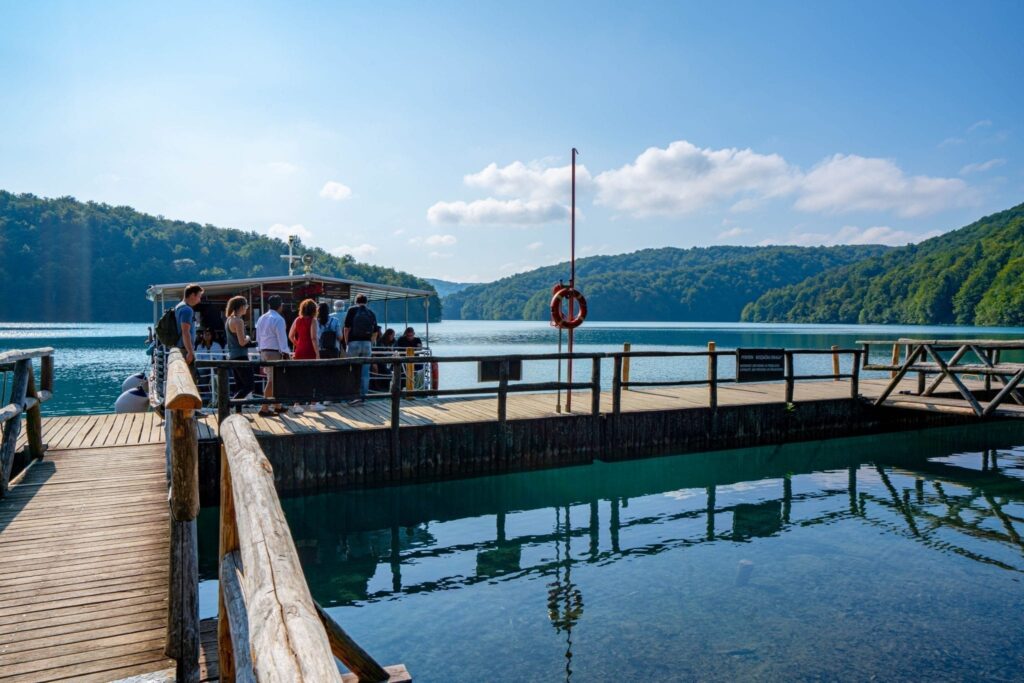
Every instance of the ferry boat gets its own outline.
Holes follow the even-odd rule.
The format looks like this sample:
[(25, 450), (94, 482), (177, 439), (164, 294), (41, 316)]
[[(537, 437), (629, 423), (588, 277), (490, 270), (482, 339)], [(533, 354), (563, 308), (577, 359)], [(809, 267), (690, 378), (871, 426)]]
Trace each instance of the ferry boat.
[[(308, 272), (298, 275), (156, 284), (147, 289), (146, 296), (153, 304), (153, 328), (165, 312), (182, 300), (184, 289), (192, 283), (204, 288), (202, 300), (195, 308), (198, 334), (207, 329), (212, 330), (221, 350), (205, 351), (196, 347), (198, 359), (223, 358), (226, 301), (237, 295), (245, 296), (250, 305), (245, 317), (247, 333), (255, 339), (255, 322), (265, 310), (268, 298), (273, 295), (280, 296), (285, 304), (282, 311), (288, 326), (296, 315), (299, 303), (306, 298), (330, 305), (333, 313), (335, 301), (344, 301), (346, 310), (360, 294), (365, 295), (383, 331), (393, 324), (399, 337), (410, 324), (410, 315), (420, 308), (423, 322), (422, 346), (413, 350), (416, 357), (430, 357), (429, 299), (437, 294), (432, 291), (332, 277)], [(126, 379), (115, 407), (116, 412), (141, 412), (153, 408), (159, 409), (163, 403), (163, 384), (166, 350), (153, 341), (151, 345), (151, 362), (148, 371)], [(436, 387), (438, 382), (436, 365), (426, 362), (417, 364), (416, 385)], [(200, 372), (198, 385), (208, 408), (216, 397), (215, 372)], [(371, 376), (371, 390), (385, 391), (389, 377), (385, 373), (373, 372)], [(376, 346), (373, 351), (373, 356), (394, 357), (397, 351), (392, 347)], [(262, 391), (262, 378), (257, 377), (256, 394)], [(250, 358), (258, 361), (258, 349), (251, 349)]]

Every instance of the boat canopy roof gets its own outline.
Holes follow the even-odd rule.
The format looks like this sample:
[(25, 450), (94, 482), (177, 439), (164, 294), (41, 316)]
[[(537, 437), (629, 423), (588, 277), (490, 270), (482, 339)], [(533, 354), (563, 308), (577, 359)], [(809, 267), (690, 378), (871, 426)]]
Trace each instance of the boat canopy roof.
[(250, 290), (259, 289), (264, 297), (276, 293), (287, 300), (299, 298), (339, 299), (352, 300), (357, 294), (364, 294), (370, 302), (427, 298), (436, 294), (432, 291), (358, 281), (312, 274), (211, 281), (200, 281), (151, 285), (146, 292), (149, 301), (167, 301), (180, 300), (186, 287), (191, 284), (198, 284), (204, 288), (204, 299), (223, 300), (239, 294), (246, 295)]

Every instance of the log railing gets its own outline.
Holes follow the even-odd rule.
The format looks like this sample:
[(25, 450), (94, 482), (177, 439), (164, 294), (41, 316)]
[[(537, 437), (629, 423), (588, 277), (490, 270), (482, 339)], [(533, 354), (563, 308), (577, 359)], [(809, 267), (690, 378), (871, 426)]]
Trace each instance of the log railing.
[(198, 552), (197, 519), (199, 510), (198, 463), (198, 432), (194, 412), (203, 405), (190, 371), (179, 349), (172, 349), (168, 355), (166, 366), (165, 411), (165, 432), (167, 472), (169, 489), (170, 535), (168, 612), (165, 654), (176, 661), (176, 681), (198, 683), (199, 677), (200, 633), (198, 599)]
[[(52, 398), (53, 386), (53, 348), (46, 347), (26, 350), (13, 350), (0, 353), (0, 372), (10, 372), (12, 376), (9, 404), (0, 406), (0, 424), (2, 428), (2, 440), (0, 444), (0, 498), (6, 495), (12, 476), (16, 474), (17, 444), (21, 429), (20, 415), (25, 415), (29, 460), (40, 461), (44, 456), (46, 448), (42, 438), (41, 404)], [(40, 380), (37, 387), (33, 365), (33, 359), (40, 359)]]
[(275, 490), (271, 465), (263, 453), (247, 419), (236, 415), (222, 421), (220, 431), (222, 443), (220, 513), (218, 655), (220, 681), (343, 681), (335, 660), (336, 656), (353, 674), (344, 678), (361, 682), (412, 681), (403, 666), (381, 667), (312, 599), (288, 525)]

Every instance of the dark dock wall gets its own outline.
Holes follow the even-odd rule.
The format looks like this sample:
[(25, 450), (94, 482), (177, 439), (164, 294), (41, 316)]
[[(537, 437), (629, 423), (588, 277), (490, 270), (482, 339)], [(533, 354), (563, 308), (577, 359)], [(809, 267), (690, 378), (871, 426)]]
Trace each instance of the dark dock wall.
[[(310, 493), (323, 490), (430, 481), (590, 463), (594, 460), (616, 461), (644, 457), (849, 436), (977, 422), (976, 419), (947, 414), (874, 407), (864, 402), (839, 399), (801, 402), (789, 410), (781, 403), (621, 413), (617, 416), (564, 415), (499, 423), (484, 422), (402, 427), (399, 433), (399, 452), (393, 457), (389, 429), (372, 429), (260, 437), (260, 445), (273, 466), (276, 486), (282, 494)], [(203, 505), (216, 505), (219, 491), (219, 443), (213, 440), (200, 443), (200, 485)]]

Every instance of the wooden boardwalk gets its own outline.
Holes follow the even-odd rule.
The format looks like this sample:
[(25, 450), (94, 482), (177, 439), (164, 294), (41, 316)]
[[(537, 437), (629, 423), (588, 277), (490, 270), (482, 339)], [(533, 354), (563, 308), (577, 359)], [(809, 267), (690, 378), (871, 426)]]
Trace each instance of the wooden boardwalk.
[[(163, 444), (164, 422), (153, 413), (136, 413), (52, 417), (43, 419), (43, 437), (51, 450), (81, 449), (131, 445)], [(268, 418), (246, 412), (257, 436), (266, 436), (386, 428), (390, 425), (390, 407), (387, 400), (370, 400), (359, 406), (332, 405), (322, 412), (307, 411), (300, 415), (288, 413)], [(497, 399), (493, 397), (450, 397), (402, 401), (401, 426), (412, 426), (495, 421), (497, 414)], [(709, 403), (707, 386), (637, 389), (622, 392), (621, 411), (630, 412), (706, 407)], [(750, 405), (783, 402), (785, 389), (783, 383), (721, 384), (718, 389), (718, 406)], [(509, 420), (537, 418), (556, 415), (554, 393), (508, 395), (507, 414)], [(798, 381), (794, 398), (796, 402), (848, 398), (850, 391), (849, 381)], [(887, 379), (865, 379), (860, 382), (861, 395), (867, 399), (877, 397), (888, 383)], [(200, 419), (199, 436), (200, 441), (216, 438), (216, 416), (207, 413)], [(590, 414), (590, 394), (576, 391), (573, 398), (573, 414)], [(886, 403), (895, 407), (917, 407), (923, 401), (917, 397), (896, 394)], [(928, 397), (926, 403), (957, 405), (967, 403), (951, 398)], [(605, 391), (601, 398), (601, 412), (611, 412), (611, 392)], [(899, 389), (910, 392), (916, 388), (916, 380), (906, 379)], [(1024, 409), (1008, 404), (1000, 409), (1017, 414), (1024, 413)], [(24, 434), (18, 448), (24, 445)], [(563, 410), (566, 396), (562, 395)]]
[[(50, 450), (43, 461), (34, 463), (0, 503), (0, 661), (0, 681), (109, 681), (174, 667), (163, 653), (167, 609), (168, 511), (163, 445)], [(69, 421), (55, 418), (47, 421), (52, 441), (60, 442), (57, 432)], [(142, 439), (142, 430), (128, 432), (118, 440)]]

